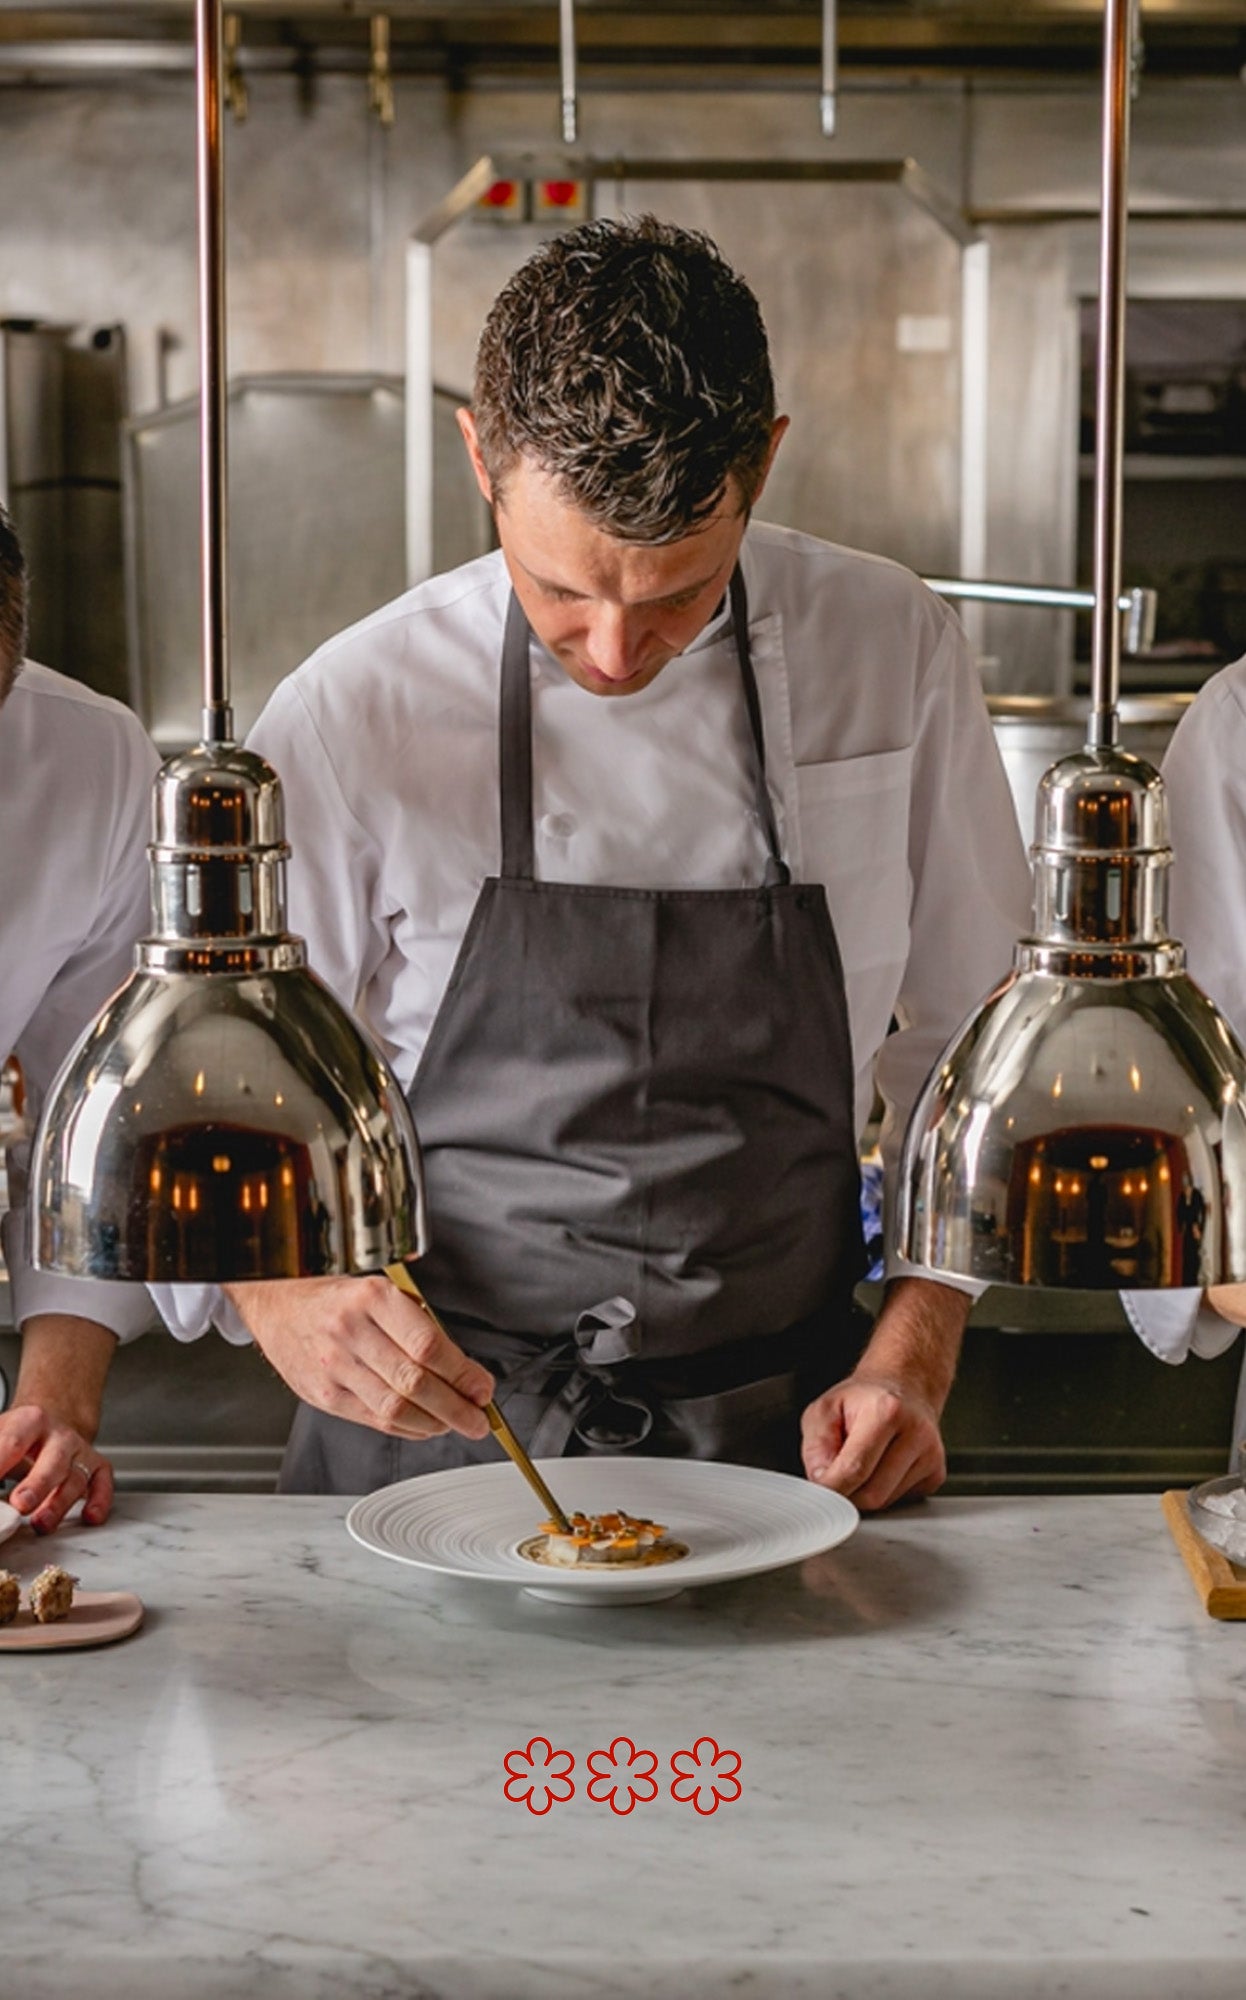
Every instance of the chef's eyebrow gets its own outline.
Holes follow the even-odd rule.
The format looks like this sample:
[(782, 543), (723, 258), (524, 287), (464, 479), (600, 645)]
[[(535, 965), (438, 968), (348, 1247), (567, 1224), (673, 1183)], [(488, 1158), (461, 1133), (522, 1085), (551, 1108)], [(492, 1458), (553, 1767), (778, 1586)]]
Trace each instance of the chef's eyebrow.
[[(650, 599), (640, 600), (628, 608), (654, 608), (692, 598), (708, 588), (718, 580), (721, 565), (708, 575), (679, 589)], [(526, 575), (541, 589), (553, 594), (584, 601), (588, 600), (591, 594), (577, 591), (564, 584), (543, 577), (521, 563)]]

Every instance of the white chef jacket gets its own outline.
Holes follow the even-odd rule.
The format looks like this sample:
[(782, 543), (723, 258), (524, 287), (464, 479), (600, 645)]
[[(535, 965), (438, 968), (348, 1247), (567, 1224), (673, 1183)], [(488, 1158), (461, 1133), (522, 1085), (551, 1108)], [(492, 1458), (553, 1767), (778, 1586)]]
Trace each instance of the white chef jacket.
[[(1245, 658), (1212, 677), (1195, 698), (1175, 731), (1162, 767), (1168, 799), (1174, 859), (1170, 887), (1170, 929), (1186, 947), (1189, 970), (1240, 1036), (1246, 1036), (1246, 662)], [(1125, 1309), (1140, 1338), (1163, 1360), (1180, 1363), (1192, 1352), (1209, 1359), (1225, 1351), (1239, 1331), (1203, 1305), (1201, 1290), (1122, 1294)], [(1238, 1424), (1246, 1423), (1246, 1378), (1244, 1374)]]
[[(149, 927), (147, 843), (152, 783), (160, 759), (138, 720), (128, 708), (42, 666), (26, 661), (0, 711), (0, 1057), (16, 1053), (24, 1075), (28, 1115), (32, 1125), (63, 1057), (132, 968), (134, 943)], [(96, 1321), (126, 1340), (156, 1322), (145, 1287), (34, 1272), (28, 1258), (25, 1169), (30, 1142), (24, 1141), (9, 1153), (10, 1208), (2, 1227), (15, 1325), (38, 1313), (67, 1313)]]
[[(883, 1153), (893, 1170), (908, 1111), (944, 1043), (1009, 967), (1014, 939), (1030, 926), (1031, 883), (1013, 803), (972, 659), (957, 618), (906, 569), (781, 527), (752, 523), (741, 549), (754, 661), (780, 842), (794, 879), (824, 883), (844, 968), (854, 1060), (858, 1131), (872, 1115), (876, 1079), (886, 1107)], [(410, 1086), (483, 880), (500, 869), (498, 738), (499, 669), (510, 580), (497, 552), (421, 585), (328, 643), (277, 687), (249, 740), (282, 777), (293, 856), (289, 877), (291, 928), (307, 937), (310, 963), (381, 1041), (404, 1087)], [(727, 608), (647, 687), (616, 701), (588, 694), (533, 640), (534, 818), (539, 879), (657, 889), (739, 888), (761, 882), (766, 850), (753, 801), (748, 720)], [(189, 1338), (206, 1327), (209, 1295), (181, 1287), (156, 1293), (173, 1330)], [(231, 1308), (216, 1296), (218, 1326), (231, 1337), (245, 1337)]]

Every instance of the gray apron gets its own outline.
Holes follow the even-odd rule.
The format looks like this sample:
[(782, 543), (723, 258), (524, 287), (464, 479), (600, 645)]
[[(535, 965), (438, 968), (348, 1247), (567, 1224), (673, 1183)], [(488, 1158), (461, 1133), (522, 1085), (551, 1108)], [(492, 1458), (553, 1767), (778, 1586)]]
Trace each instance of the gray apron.
[[(409, 1095), (424, 1158), (433, 1243), (418, 1269), (421, 1287), (457, 1342), (496, 1375), (498, 1405), (534, 1456), (631, 1448), (800, 1471), (799, 1418), (805, 1403), (849, 1369), (862, 1337), (850, 1298), (863, 1264), (850, 1040), (842, 970), (823, 886), (792, 884), (778, 847), (739, 570), (730, 585), (734, 632), (754, 751), (756, 811), (769, 853), (760, 887), (723, 890), (646, 890), (536, 881), (533, 837), (530, 630), (516, 599), (510, 601), (502, 659), (500, 714), (501, 873), (484, 881)], [(301, 1405), (284, 1460), (280, 1490), (359, 1493), (423, 1472), (500, 1458), (494, 1439), (400, 1440)]]

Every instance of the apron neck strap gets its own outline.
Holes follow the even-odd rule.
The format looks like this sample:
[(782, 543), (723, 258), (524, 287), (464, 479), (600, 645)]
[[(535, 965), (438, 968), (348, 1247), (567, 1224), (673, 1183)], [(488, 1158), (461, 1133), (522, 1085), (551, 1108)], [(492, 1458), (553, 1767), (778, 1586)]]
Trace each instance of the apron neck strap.
[(510, 592), (503, 646), (499, 719), (500, 795), (502, 849), (501, 875), (505, 879), (533, 880), (535, 869), (533, 819), (533, 778), (529, 641), (530, 627), (514, 590)]
[[(503, 644), (499, 718), (500, 794), (502, 848), (501, 877), (532, 881), (535, 873), (530, 661), (529, 657), (530, 627), (514, 591), (510, 593)], [(749, 647), (747, 598), (742, 573), (737, 564), (730, 583), (733, 632), (754, 751), (754, 781), (756, 809), (767, 847), (764, 887), (787, 885), (791, 875), (779, 851), (777, 828), (765, 770), (764, 737), (759, 696)]]
[(764, 734), (759, 696), (750, 650), (747, 595), (741, 567), (738, 562), (730, 580), (730, 596), (734, 638), (755, 754), (754, 763), (755, 806), (767, 845), (767, 857), (764, 881), (766, 887), (785, 885), (790, 881), (790, 872), (780, 852), (772, 799), (766, 778)]

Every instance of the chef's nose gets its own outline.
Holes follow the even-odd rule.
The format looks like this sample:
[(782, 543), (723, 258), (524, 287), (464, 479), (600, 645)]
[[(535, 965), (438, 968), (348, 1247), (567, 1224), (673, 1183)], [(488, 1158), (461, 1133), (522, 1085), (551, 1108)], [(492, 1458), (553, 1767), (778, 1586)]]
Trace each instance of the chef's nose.
[(643, 635), (641, 624), (624, 606), (603, 604), (596, 607), (590, 630), (588, 651), (591, 665), (600, 674), (607, 678), (620, 681), (629, 678), (639, 666)]

